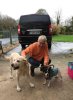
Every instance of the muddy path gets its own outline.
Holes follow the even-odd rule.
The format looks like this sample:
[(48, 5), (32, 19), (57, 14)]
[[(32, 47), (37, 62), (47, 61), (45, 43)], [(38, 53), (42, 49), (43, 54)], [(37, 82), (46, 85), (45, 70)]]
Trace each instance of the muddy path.
[(39, 68), (35, 70), (35, 76), (32, 81), (34, 82), (35, 86), (35, 88), (30, 88), (28, 82), (29, 78), (28, 80), (28, 77), (22, 77), (21, 80), (21, 84), (22, 90), (21, 92), (17, 92), (16, 89), (16, 82), (15, 71), (14, 74), (14, 79), (11, 80), (9, 77), (10, 75), (10, 71), (9, 62), (4, 60), (3, 58), (0, 58), (0, 100), (73, 100), (73, 80), (69, 78), (68, 73), (67, 75), (67, 70), (68, 66), (67, 68), (68, 65), (67, 65), (69, 61), (73, 61), (73, 54), (70, 54), (66, 55), (52, 55), (51, 57), (52, 59), (52, 63), (61, 70), (62, 76), (63, 76), (63, 80), (62, 83), (58, 80), (54, 80), (51, 82), (51, 86), (48, 88), (46, 84), (46, 86), (42, 86), (44, 85), (42, 84), (44, 79), (43, 75), (40, 71)]

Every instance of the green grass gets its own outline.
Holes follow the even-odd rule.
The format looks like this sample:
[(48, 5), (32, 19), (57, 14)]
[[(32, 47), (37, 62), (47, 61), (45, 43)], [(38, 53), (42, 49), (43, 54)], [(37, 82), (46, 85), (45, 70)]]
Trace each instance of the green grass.
[(73, 42), (73, 35), (56, 35), (52, 37), (52, 41), (55, 42)]

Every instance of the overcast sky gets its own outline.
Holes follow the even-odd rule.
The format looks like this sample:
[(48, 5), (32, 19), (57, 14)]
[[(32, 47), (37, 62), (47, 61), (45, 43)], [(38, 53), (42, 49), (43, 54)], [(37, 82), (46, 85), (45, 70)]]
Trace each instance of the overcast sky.
[(39, 9), (42, 8), (46, 10), (51, 17), (52, 18), (54, 19), (56, 15), (56, 12), (60, 11), (61, 13), (61, 19), (64, 20), (65, 20), (71, 17), (72, 15), (73, 17), (73, 0), (0, 0), (0, 13), (4, 15), (7, 15), (15, 19), (17, 19), (22, 15), (34, 13)]

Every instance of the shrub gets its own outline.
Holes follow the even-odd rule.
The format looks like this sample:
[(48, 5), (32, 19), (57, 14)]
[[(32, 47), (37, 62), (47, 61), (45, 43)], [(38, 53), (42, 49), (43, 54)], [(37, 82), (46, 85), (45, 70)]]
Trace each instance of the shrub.
[(52, 24), (52, 33), (53, 35), (57, 35), (60, 34), (61, 30), (60, 26), (55, 24)]

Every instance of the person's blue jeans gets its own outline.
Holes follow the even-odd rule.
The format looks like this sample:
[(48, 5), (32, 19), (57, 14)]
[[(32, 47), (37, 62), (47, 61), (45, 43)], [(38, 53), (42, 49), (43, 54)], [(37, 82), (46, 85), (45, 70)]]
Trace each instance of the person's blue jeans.
[[(38, 67), (39, 67), (40, 64), (42, 64), (41, 69), (40, 67), (40, 71), (43, 71), (43, 73), (46, 67), (45, 68), (43, 62), (44, 64), (44, 59), (40, 60), (42, 61), (37, 61), (37, 60), (31, 57), (27, 59), (28, 61), (31, 65), (31, 76), (34, 76), (34, 69)], [(51, 60), (49, 60), (49, 65), (51, 62)]]
[[(34, 69), (35, 68), (39, 67), (40, 63), (43, 67), (44, 66), (43, 62), (44, 64), (44, 59), (40, 60), (42, 61), (37, 61), (37, 60), (31, 57), (27, 59), (29, 60), (28, 61), (33, 67), (34, 65)], [(52, 63), (51, 62), (51, 59), (49, 59), (49, 63), (48, 64)]]
[(40, 63), (40, 61), (38, 61), (35, 59), (31, 57), (29, 59), (28, 57), (28, 62), (35, 68), (39, 67)]

